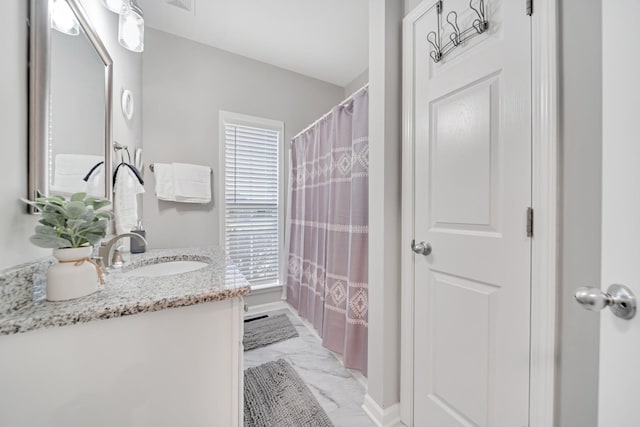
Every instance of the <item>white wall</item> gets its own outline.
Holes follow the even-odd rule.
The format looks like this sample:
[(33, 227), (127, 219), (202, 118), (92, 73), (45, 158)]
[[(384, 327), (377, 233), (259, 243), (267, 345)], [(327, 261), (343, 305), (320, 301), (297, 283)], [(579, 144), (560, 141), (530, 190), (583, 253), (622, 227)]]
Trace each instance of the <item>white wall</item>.
[[(372, 415), (383, 414), (394, 419), (399, 416), (400, 381), (400, 276), (401, 141), (401, 40), (402, 3), (395, 0), (371, 0), (369, 8), (370, 19), (369, 56), (370, 98), (369, 139), (370, 153), (369, 186), (371, 190), (369, 196), (369, 297), (368, 388), (364, 408)], [(386, 422), (378, 417), (378, 422)]]
[[(30, 244), (28, 240), (38, 217), (26, 214), (25, 206), (18, 199), (27, 195), (28, 100), (28, 71), (27, 67), (28, 53), (28, 32), (27, 23), (29, 2), (25, 0), (3, 0), (3, 11), (0, 15), (0, 54), (3, 60), (0, 65), (0, 140), (2, 146), (3, 176), (0, 186), (0, 199), (4, 207), (0, 211), (0, 269), (32, 260), (37, 257), (47, 255), (50, 251), (40, 249)], [(117, 43), (117, 15), (108, 12), (96, 1), (82, 0), (88, 13), (114, 59), (114, 89), (117, 101), (122, 87), (132, 88), (138, 106), (141, 106), (141, 55), (127, 51)], [(132, 145), (141, 140), (141, 116), (137, 116), (132, 122), (126, 122), (120, 111), (119, 102), (114, 102), (114, 139)]]
[[(638, 49), (637, 18), (640, 14), (640, 4), (637, 0), (603, 1), (601, 17), (602, 27), (602, 101), (603, 120), (602, 175), (602, 270), (601, 289), (605, 290), (614, 283), (627, 285), (637, 297), (640, 290), (638, 261), (640, 257), (638, 216), (640, 201), (638, 186), (640, 180), (638, 130), (640, 83), (640, 60), (637, 55)], [(640, 359), (640, 323), (637, 315), (631, 320), (618, 319), (610, 310), (606, 309), (600, 313), (600, 357), (598, 427), (638, 427), (638, 385), (640, 381), (640, 371), (637, 364)]]
[(287, 158), (290, 138), (325, 113), (343, 98), (344, 89), (340, 87), (153, 29), (147, 29), (145, 51), (143, 57), (145, 159), (147, 164), (154, 162), (181, 162), (208, 165), (214, 168), (213, 203), (206, 205), (180, 204), (156, 200), (154, 193), (155, 177), (145, 170), (146, 190), (144, 197), (144, 222), (151, 247), (189, 247), (219, 244), (219, 218), (217, 184), (220, 174), (218, 167), (218, 112), (222, 110), (277, 120), (285, 121), (285, 143), (282, 156)]

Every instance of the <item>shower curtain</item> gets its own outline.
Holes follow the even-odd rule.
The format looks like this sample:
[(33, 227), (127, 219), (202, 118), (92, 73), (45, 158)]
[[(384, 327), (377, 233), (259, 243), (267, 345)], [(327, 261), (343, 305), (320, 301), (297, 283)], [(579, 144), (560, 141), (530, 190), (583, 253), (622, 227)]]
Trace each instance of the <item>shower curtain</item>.
[(286, 292), (288, 302), (318, 330), (325, 347), (342, 355), (346, 367), (359, 370), (366, 375), (367, 368), (368, 316), (368, 90), (365, 88), (355, 94), (349, 102), (336, 107), (315, 125), (292, 140), (290, 154), (288, 267)]

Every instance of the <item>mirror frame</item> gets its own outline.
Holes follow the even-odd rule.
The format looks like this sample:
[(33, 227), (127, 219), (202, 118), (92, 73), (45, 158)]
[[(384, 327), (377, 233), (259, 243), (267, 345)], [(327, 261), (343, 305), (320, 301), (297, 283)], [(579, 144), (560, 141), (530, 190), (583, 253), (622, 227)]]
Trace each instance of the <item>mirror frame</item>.
[[(28, 200), (35, 200), (38, 193), (49, 196), (49, 156), (51, 105), (50, 89), (51, 49), (51, 0), (31, 0), (30, 17), (29, 119), (29, 135)], [(105, 131), (104, 154), (105, 180), (105, 198), (113, 203), (113, 188), (111, 179), (112, 169), (112, 144), (113, 60), (90, 20), (86, 12), (78, 0), (64, 0), (68, 3), (83, 30), (105, 67)], [(29, 207), (29, 213), (35, 213), (34, 207)]]

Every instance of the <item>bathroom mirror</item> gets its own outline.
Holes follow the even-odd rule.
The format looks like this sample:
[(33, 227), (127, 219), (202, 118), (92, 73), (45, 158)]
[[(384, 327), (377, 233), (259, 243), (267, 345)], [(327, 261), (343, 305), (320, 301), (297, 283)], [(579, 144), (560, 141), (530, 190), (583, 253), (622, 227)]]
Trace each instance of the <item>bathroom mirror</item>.
[(112, 190), (111, 176), (112, 82), (113, 61), (89, 19), (79, 0), (31, 0), (31, 16), (29, 136), (29, 197), (32, 201), (39, 193), (45, 195), (67, 195), (81, 191), (111, 200)]

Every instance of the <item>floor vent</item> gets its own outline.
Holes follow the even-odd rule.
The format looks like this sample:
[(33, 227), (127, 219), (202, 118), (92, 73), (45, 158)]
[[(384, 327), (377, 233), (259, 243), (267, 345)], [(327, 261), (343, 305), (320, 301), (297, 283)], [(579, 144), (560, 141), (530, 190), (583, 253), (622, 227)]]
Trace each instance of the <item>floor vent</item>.
[(262, 319), (269, 317), (268, 315), (261, 315), (263, 316), (252, 317), (254, 318), (246, 319), (244, 321), (245, 323), (250, 322), (257, 320)]

